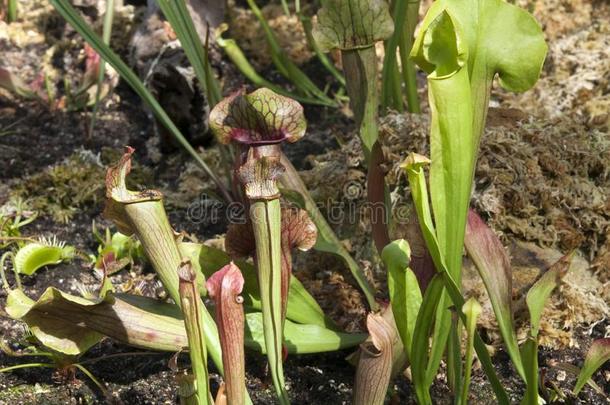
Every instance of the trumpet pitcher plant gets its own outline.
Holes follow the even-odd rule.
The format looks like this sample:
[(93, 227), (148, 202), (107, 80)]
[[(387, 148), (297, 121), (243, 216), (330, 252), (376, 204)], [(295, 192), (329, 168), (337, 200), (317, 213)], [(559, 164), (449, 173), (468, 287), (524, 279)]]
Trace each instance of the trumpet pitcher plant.
[[(547, 50), (541, 28), (532, 16), (520, 8), (500, 0), (480, 1), (439, 0), (432, 5), (423, 21), (410, 56), (428, 75), (428, 94), (431, 113), (430, 144), (431, 159), (429, 176), (431, 209), (427, 208), (427, 196), (420, 193), (419, 198), (413, 190), (423, 190), (421, 173), (413, 161), (406, 164), (420, 222), (428, 247), (433, 254), (436, 249), (439, 257), (434, 260), (438, 271), (445, 267), (453, 286), (461, 285), (461, 266), (467, 215), (478, 149), (484, 126), (493, 81), (497, 74), (501, 86), (508, 90), (520, 92), (529, 89), (538, 79)], [(443, 293), (439, 306), (428, 376), (436, 374), (448, 335), (450, 339), (449, 348), (458, 348), (458, 328), (450, 334), (451, 312), (447, 309), (449, 298)], [(460, 384), (459, 350), (448, 350), (450, 382), (454, 389)], [(509, 354), (523, 378), (523, 373), (518, 350), (511, 344)], [(507, 328), (501, 328), (505, 340), (513, 342)]]
[(243, 186), (249, 209), (249, 217), (253, 232), (256, 247), (255, 256), (262, 307), (265, 342), (272, 378), (280, 403), (285, 404), (289, 402), (284, 383), (282, 357), (283, 329), (282, 278), (282, 243), (280, 193), (277, 183), (279, 178), (285, 170), (280, 161), (282, 141), (296, 142), (305, 134), (306, 123), (301, 105), (292, 99), (279, 95), (268, 89), (263, 88), (249, 94), (240, 91), (220, 102), (210, 113), (210, 125), (220, 143), (235, 143), (241, 147), (241, 155), (236, 174)]

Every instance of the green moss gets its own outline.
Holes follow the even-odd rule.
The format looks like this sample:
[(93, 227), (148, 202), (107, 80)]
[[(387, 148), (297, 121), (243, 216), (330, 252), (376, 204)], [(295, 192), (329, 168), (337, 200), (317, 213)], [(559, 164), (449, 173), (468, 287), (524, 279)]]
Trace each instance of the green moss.
[(63, 386), (35, 383), (37, 384), (20, 384), (0, 390), (0, 403), (17, 403), (40, 404), (58, 404), (71, 403), (74, 399), (74, 397), (78, 397), (82, 404), (91, 404), (96, 403), (96, 399), (94, 395), (88, 387), (78, 389), (78, 393), (71, 394), (69, 390)]
[(88, 205), (95, 204), (101, 201), (104, 195), (104, 180), (105, 170), (99, 159), (90, 152), (79, 151), (66, 158), (62, 163), (49, 167), (43, 171), (24, 178), (11, 192), (11, 197), (19, 197), (28, 201), (30, 207), (44, 215), (50, 215), (56, 222), (68, 223), (76, 211)]
[(53, 388), (53, 386), (45, 384), (36, 384), (32, 385), (26, 384), (21, 384), (10, 387), (8, 387), (0, 391), (0, 402), (5, 403), (9, 403), (9, 401), (17, 401), (22, 400), (26, 398), (34, 398), (38, 395), (43, 392), (50, 392)]
[[(11, 190), (11, 197), (27, 200), (29, 207), (43, 215), (49, 216), (54, 220), (61, 223), (68, 223), (77, 211), (94, 206), (102, 209), (105, 196), (105, 174), (107, 165), (116, 161), (113, 151), (103, 151), (104, 160), (90, 151), (81, 150), (72, 154), (62, 162), (48, 168), (43, 171), (23, 178), (21, 182)], [(134, 176), (130, 176), (145, 184), (151, 184), (151, 170), (135, 165), (133, 169)], [(116, 156), (121, 155), (119, 150)]]

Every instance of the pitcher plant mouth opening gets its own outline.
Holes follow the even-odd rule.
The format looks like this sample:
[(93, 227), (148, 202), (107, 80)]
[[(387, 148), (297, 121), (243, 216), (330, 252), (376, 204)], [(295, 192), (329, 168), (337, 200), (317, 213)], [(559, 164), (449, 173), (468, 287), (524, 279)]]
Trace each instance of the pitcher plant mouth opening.
[(281, 143), (285, 141), (292, 143), (297, 141), (304, 136), (306, 129), (306, 124), (303, 114), (303, 107), (297, 102), (287, 97), (281, 96), (266, 88), (262, 88), (248, 94), (242, 88), (221, 101), (210, 113), (210, 125), (218, 141), (224, 144), (235, 142), (249, 146), (260, 146)]
[(249, 219), (254, 234), (255, 256), (261, 299), (266, 350), (273, 381), (280, 403), (285, 404), (289, 403), (288, 394), (285, 388), (282, 359), (283, 334), (288, 277), (282, 275), (286, 270), (282, 271), (282, 243), (280, 193), (277, 182), (285, 170), (281, 162), (281, 141), (296, 142), (305, 135), (306, 123), (302, 107), (298, 102), (263, 88), (247, 94), (240, 90), (219, 103), (210, 113), (210, 126), (220, 143), (239, 143), (245, 151), (236, 163), (236, 174), (243, 187), (249, 206)]

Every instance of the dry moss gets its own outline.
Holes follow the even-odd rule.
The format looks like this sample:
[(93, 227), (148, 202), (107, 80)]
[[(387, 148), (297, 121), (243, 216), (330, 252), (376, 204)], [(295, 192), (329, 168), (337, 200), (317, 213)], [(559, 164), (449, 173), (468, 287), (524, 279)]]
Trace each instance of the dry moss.
[(363, 296), (355, 285), (355, 281), (346, 280), (348, 271), (336, 271), (344, 266), (340, 259), (320, 252), (311, 251), (306, 253), (298, 253), (293, 271), (295, 276), (299, 279), (320, 305), (325, 313), (332, 319), (344, 330), (350, 332), (359, 332), (365, 330), (364, 323), (367, 312), (367, 305)]
[[(311, 59), (313, 55), (308, 46), (304, 29), (296, 14), (286, 15), (279, 4), (266, 4), (261, 10), (266, 20), (276, 36), (280, 46), (291, 60), (300, 65), (305, 63)], [(263, 68), (271, 64), (271, 54), (262, 27), (252, 12), (248, 9), (234, 6), (229, 7), (231, 33), (245, 53), (250, 56), (252, 62), (259, 68)]]
[[(570, 271), (549, 299), (542, 316), (540, 344), (555, 349), (578, 346), (578, 342), (575, 338), (575, 332), (604, 320), (610, 317), (610, 307), (604, 297), (605, 286), (595, 277), (590, 265), (584, 258), (577, 256), (573, 259)], [(510, 244), (509, 248), (513, 270), (513, 303), (518, 337), (521, 341), (525, 339), (529, 330), (529, 317), (525, 303), (526, 293), (543, 272), (562, 257), (562, 253), (552, 248), (542, 248), (534, 244), (518, 241)], [(501, 344), (501, 338), (493, 311), (483, 284), (474, 266), (467, 260), (464, 272), (464, 289), (466, 294), (475, 297), (482, 303), (483, 311), (478, 324), (486, 329), (488, 337), (496, 344)]]
[[(184, 209), (206, 197), (212, 198), (215, 194), (216, 186), (197, 163), (189, 160), (180, 172), (177, 181), (169, 184), (162, 188), (166, 204), (175, 209)], [(232, 175), (227, 170), (227, 166), (223, 164), (223, 159), (220, 148), (224, 146), (214, 146), (205, 150), (201, 156), (214, 173), (221, 179), (228, 179)], [(171, 164), (180, 165), (180, 157), (174, 156)]]
[[(509, 237), (533, 242), (565, 251), (581, 247), (590, 261), (597, 259), (610, 234), (610, 210), (607, 202), (610, 191), (610, 141), (600, 130), (587, 130), (583, 122), (572, 119), (537, 120), (518, 112), (491, 109), (486, 133), (483, 138), (475, 175), (476, 183), (472, 204), (484, 214), (491, 226)], [(383, 142), (394, 165), (388, 177), (389, 183), (403, 195), (407, 185), (398, 163), (411, 151), (428, 154), (427, 134), (428, 119), (424, 116), (390, 114), (383, 121)], [(599, 272), (609, 272), (610, 268), (602, 268), (605, 263), (598, 263)], [(506, 117), (522, 117), (522, 121), (512, 121)]]
[[(502, 94), (498, 95), (507, 105), (525, 110), (536, 115), (554, 118), (567, 115), (585, 117), (588, 126), (595, 127), (608, 131), (610, 120), (609, 114), (610, 96), (608, 91), (610, 84), (610, 7), (606, 2), (593, 7), (590, 2), (576, 1), (545, 0), (536, 7), (551, 6), (547, 3), (563, 3), (563, 7), (545, 9), (536, 14), (542, 22), (547, 22), (546, 35), (549, 40), (549, 51), (541, 79), (532, 90), (520, 95)], [(562, 29), (558, 32), (553, 31), (555, 26)]]
[[(608, 307), (601, 298), (604, 288), (600, 280), (607, 280), (609, 272), (606, 244), (610, 233), (610, 213), (607, 202), (610, 191), (610, 143), (600, 130), (587, 130), (584, 122), (563, 117), (552, 120), (535, 119), (518, 110), (491, 109), (477, 165), (473, 205), (507, 243), (526, 240), (547, 248), (556, 256), (575, 248), (582, 248), (587, 260), (582, 260), (578, 271), (571, 274), (549, 306), (546, 319), (542, 326), (544, 334), (543, 344), (558, 347), (574, 344), (573, 335), (576, 325), (589, 324), (610, 315)], [(361, 206), (365, 199), (365, 169), (361, 159), (359, 140), (355, 137), (340, 149), (310, 158), (312, 169), (301, 173), (315, 199), (324, 206), (330, 200), (342, 202), (351, 195), (356, 206)], [(396, 219), (406, 219), (411, 209), (407, 180), (399, 164), (411, 150), (429, 155), (428, 133), (429, 121), (428, 116), (391, 113), (381, 120), (381, 139), (388, 163), (388, 181)], [(375, 256), (370, 241), (370, 227), (365, 214), (355, 225), (346, 221), (334, 223), (335, 230), (341, 235), (348, 236), (352, 249), (361, 260)], [(514, 270), (516, 289), (524, 294), (539, 273), (551, 264), (547, 260), (516, 264)], [(327, 295), (337, 300), (335, 311), (349, 311), (358, 306), (353, 300), (341, 301), (331, 292), (317, 294), (316, 290), (329, 287), (314, 279), (309, 285), (317, 297)], [(484, 289), (478, 277), (473, 277), (465, 287), (473, 295), (484, 295)], [(490, 335), (497, 333), (497, 327), (487, 299), (488, 313), (484, 326), (490, 328)], [(379, 282), (384, 279), (382, 269), (375, 263), (368, 263), (372, 277)], [(400, 221), (393, 233), (394, 238), (404, 236), (406, 230)], [(359, 190), (355, 193), (349, 192), (354, 186)], [(526, 330), (522, 322), (520, 331)], [(594, 267), (587, 263), (594, 260)]]
[(589, 0), (518, 0), (516, 4), (530, 11), (540, 23), (548, 40), (552, 41), (564, 35), (573, 33), (573, 32), (589, 25), (593, 17), (592, 13), (594, 9), (598, 8)]

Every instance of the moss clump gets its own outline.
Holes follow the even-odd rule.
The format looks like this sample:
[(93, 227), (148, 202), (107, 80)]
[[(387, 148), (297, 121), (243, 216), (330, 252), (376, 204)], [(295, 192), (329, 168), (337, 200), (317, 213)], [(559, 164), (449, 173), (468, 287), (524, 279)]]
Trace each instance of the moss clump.
[(11, 190), (11, 196), (15, 198), (21, 198), (28, 201), (28, 205), (34, 210), (50, 216), (57, 222), (66, 223), (71, 220), (76, 211), (89, 205), (96, 204), (104, 198), (104, 182), (105, 170), (98, 156), (88, 151), (78, 151), (67, 158), (61, 163), (49, 167), (43, 171), (24, 178)]
[[(104, 183), (106, 167), (112, 161), (113, 153), (107, 151), (103, 153), (104, 159), (90, 151), (80, 150), (67, 157), (62, 163), (51, 166), (43, 171), (23, 178), (10, 192), (12, 198), (20, 198), (27, 201), (28, 207), (42, 215), (50, 216), (54, 220), (61, 223), (66, 223), (70, 221), (76, 212), (93, 206), (101, 208), (104, 200), (105, 189)], [(135, 164), (133, 177), (143, 184), (150, 184), (151, 176), (149, 170)]]
[(74, 403), (90, 404), (96, 403), (96, 399), (92, 391), (86, 385), (82, 385), (75, 390), (73, 386), (69, 389), (65, 387), (38, 383), (33, 384), (20, 384), (0, 390), (0, 403), (7, 403), (49, 404)]

